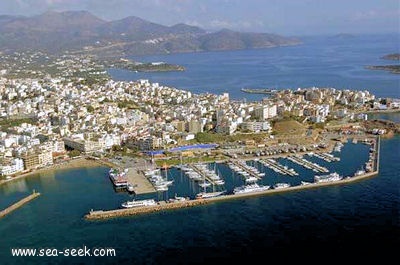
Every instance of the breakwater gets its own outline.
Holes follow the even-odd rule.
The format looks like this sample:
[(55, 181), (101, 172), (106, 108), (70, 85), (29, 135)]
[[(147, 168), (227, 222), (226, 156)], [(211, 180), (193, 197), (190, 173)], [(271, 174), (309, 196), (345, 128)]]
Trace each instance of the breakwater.
[(25, 204), (40, 196), (41, 194), (37, 192), (33, 191), (33, 193), (24, 198), (8, 207), (0, 212), (0, 218), (2, 218), (14, 211), (21, 207)]

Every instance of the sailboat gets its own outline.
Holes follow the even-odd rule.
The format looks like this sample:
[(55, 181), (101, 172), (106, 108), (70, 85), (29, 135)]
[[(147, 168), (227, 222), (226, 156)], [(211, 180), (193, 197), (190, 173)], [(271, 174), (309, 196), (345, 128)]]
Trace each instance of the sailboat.
[[(212, 192), (207, 193), (205, 185), (203, 188), (204, 190), (196, 195), (196, 199), (204, 199), (216, 197), (220, 196), (226, 193), (226, 190), (222, 191)], [(203, 175), (203, 185), (205, 182), (205, 175)]]

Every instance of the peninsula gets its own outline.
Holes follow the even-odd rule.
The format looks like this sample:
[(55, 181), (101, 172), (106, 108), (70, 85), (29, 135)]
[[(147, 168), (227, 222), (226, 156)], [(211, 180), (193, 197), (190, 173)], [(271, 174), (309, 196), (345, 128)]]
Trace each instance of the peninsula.
[(123, 58), (120, 59), (102, 60), (101, 59), (101, 63), (107, 68), (112, 68), (123, 69), (136, 72), (160, 72), (179, 71), (183, 71), (186, 69), (182, 66), (173, 64), (169, 64), (164, 62), (153, 62), (149, 63), (135, 62), (131, 60)]

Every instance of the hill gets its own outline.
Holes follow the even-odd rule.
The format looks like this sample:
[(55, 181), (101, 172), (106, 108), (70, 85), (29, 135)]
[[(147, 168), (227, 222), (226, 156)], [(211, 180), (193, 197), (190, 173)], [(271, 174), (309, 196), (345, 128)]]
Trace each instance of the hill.
[(64, 12), (47, 12), (37, 16), (28, 17), (14, 16), (0, 16), (0, 51), (7, 52), (30, 49), (47, 51), (53, 53), (68, 52), (82, 52), (95, 54), (103, 56), (140, 55), (161, 53), (171, 53), (205, 51), (263, 48), (300, 44), (299, 40), (272, 34), (262, 33), (246, 33), (227, 30), (209, 33), (201, 28), (180, 23), (172, 26), (166, 26), (151, 22), (141, 18), (132, 16), (123, 19), (112, 21), (105, 21), (86, 11), (68, 11)]

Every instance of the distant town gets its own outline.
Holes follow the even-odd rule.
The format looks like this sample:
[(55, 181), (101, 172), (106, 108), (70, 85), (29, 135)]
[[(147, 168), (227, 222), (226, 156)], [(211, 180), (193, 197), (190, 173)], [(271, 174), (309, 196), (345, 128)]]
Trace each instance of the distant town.
[(198, 94), (146, 80), (126, 82), (112, 80), (107, 73), (107, 67), (92, 57), (67, 54), (58, 58), (38, 52), (34, 53), (25, 52), (3, 55), (0, 61), (0, 88), (2, 97), (0, 101), (0, 178), (9, 179), (23, 173), (65, 162), (75, 157), (87, 156), (92, 158), (108, 160), (120, 157), (150, 158), (159, 165), (177, 163), (177, 155), (171, 152), (172, 148), (197, 144), (215, 143), (219, 152), (210, 153), (208, 149), (204, 158), (192, 152), (180, 152), (180, 156), (191, 157), (192, 161), (199, 159), (216, 159), (232, 154), (229, 150), (235, 150), (241, 147), (256, 152), (275, 145), (288, 144), (295, 146), (304, 146), (323, 142), (322, 132), (389, 134), (397, 132), (399, 128), (385, 123), (367, 123), (367, 113), (373, 111), (399, 111), (400, 99), (377, 98), (369, 92), (316, 87), (278, 90), (259, 101), (230, 100), (229, 92), (218, 95), (210, 93)]

